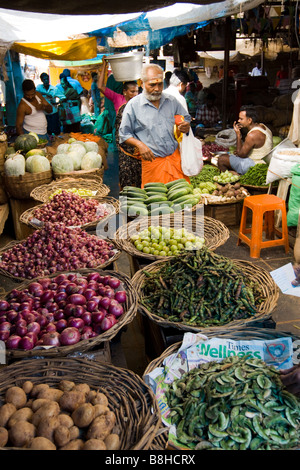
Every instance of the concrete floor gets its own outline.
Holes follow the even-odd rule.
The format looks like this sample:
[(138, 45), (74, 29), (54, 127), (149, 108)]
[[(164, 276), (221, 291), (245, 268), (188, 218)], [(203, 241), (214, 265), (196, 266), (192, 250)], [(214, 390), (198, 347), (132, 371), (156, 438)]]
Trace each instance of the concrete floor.
[[(138, 315), (132, 322), (123, 329), (111, 343), (111, 348), (112, 362), (116, 365), (122, 367), (126, 367), (140, 375), (142, 375), (150, 359), (145, 350), (145, 331), (141, 317)], [(289, 254), (285, 254), (283, 247), (270, 248), (262, 250), (260, 259), (252, 259), (249, 255), (249, 249), (244, 243), (237, 247), (237, 242), (238, 226), (229, 226), (230, 236), (226, 243), (217, 249), (216, 252), (233, 259), (246, 260), (258, 266), (265, 268), (269, 272), (293, 261), (293, 246), (294, 238), (291, 236), (291, 246)], [(276, 306), (272, 313), (272, 319), (277, 330), (287, 332), (300, 337), (300, 298), (295, 296), (285, 295), (280, 292), (278, 301)], [(118, 185), (118, 155), (114, 148), (109, 148), (108, 158), (109, 168), (105, 173), (103, 182), (111, 188), (110, 196), (117, 197), (119, 192)], [(14, 235), (12, 222), (9, 218), (5, 226), (4, 231), (0, 238), (0, 248), (13, 239)], [(115, 266), (117, 270), (131, 276), (129, 256), (123, 252)], [(9, 291), (15, 286), (15, 282), (3, 276), (0, 276), (0, 286)]]

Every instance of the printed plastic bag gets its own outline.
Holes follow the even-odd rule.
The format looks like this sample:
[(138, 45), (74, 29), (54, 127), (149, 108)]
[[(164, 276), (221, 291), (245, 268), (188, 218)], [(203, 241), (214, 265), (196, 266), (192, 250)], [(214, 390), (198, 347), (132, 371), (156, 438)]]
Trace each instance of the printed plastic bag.
[(266, 177), (266, 185), (282, 178), (288, 178), (292, 176), (291, 169), (296, 163), (300, 163), (300, 149), (296, 148), (279, 148), (273, 155), (270, 161)]
[(191, 129), (188, 134), (183, 134), (182, 139), (180, 143), (181, 167), (184, 175), (189, 176), (193, 176), (198, 175), (201, 170), (203, 166), (203, 162), (202, 145), (199, 139), (195, 138)]

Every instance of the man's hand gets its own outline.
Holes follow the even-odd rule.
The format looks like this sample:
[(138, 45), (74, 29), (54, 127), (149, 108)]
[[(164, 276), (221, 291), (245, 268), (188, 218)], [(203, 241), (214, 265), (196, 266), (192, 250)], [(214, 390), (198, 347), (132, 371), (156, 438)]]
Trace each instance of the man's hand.
[(282, 370), (280, 376), (283, 383), (289, 392), (294, 394), (298, 396), (300, 396), (300, 365), (297, 365), (287, 370)]
[(190, 129), (190, 123), (188, 121), (184, 121), (177, 126), (178, 130), (182, 133), (188, 133)]
[(240, 124), (235, 121), (233, 124), (233, 130), (237, 133), (235, 134), (239, 134), (240, 136), (240, 131), (241, 127)]
[(136, 147), (137, 147), (141, 158), (147, 161), (152, 161), (155, 157), (153, 153), (149, 148), (149, 147), (144, 144), (145, 143), (140, 142)]

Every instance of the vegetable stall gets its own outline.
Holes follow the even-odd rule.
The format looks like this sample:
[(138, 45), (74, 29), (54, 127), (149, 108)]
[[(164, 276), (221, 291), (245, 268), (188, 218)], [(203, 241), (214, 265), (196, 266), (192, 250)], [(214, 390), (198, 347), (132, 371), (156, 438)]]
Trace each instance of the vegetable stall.
[[(14, 286), (0, 296), (0, 339), (5, 345), (6, 365), (0, 369), (0, 446), (4, 449), (63, 450), (145, 450), (226, 448), (242, 450), (294, 448), (297, 444), (300, 415), (298, 401), (281, 391), (277, 372), (258, 362), (230, 360), (197, 368), (198, 376), (190, 371), (179, 377), (166, 391), (169, 422), (161, 412), (157, 395), (146, 379), (154, 367), (151, 361), (142, 378), (129, 369), (114, 366), (106, 349), (134, 320), (143, 321), (145, 337), (151, 330), (169, 328), (181, 339), (187, 334), (207, 338), (234, 337), (252, 329), (259, 335), (277, 305), (279, 290), (268, 271), (249, 262), (222, 256), (216, 252), (229, 238), (230, 220), (225, 216), (223, 221), (206, 213), (210, 207), (239, 207), (255, 185), (261, 186), (266, 177), (266, 165), (243, 177), (219, 171), (214, 164), (205, 163), (201, 172), (189, 180), (176, 180), (168, 184), (150, 183), (143, 188), (124, 187), (118, 200), (110, 195), (110, 188), (103, 183), (107, 148), (84, 134), (67, 135), (47, 146), (33, 135), (5, 147), (2, 176), (6, 195), (12, 211), (18, 204), (19, 210), (12, 216), (21, 225), (15, 239), (0, 249), (0, 274)], [(98, 228), (110, 223), (114, 217), (121, 222), (111, 237), (99, 236)], [(119, 272), (117, 263), (122, 254), (129, 255), (131, 275)], [(242, 392), (248, 397), (247, 410), (241, 408), (240, 422), (234, 414)], [(280, 399), (285, 402), (275, 416), (266, 413), (274, 403), (280, 408)], [(245, 392), (245, 381), (251, 388)]]

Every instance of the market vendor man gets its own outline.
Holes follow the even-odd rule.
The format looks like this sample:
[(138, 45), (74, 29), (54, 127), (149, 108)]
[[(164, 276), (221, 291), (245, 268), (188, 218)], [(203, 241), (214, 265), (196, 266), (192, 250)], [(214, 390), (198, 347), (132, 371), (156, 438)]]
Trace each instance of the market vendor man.
[(149, 182), (159, 182), (166, 183), (181, 178), (190, 179), (182, 173), (178, 141), (174, 135), (175, 115), (183, 116), (183, 120), (177, 127), (179, 133), (189, 133), (191, 117), (174, 96), (163, 94), (164, 82), (164, 73), (162, 68), (156, 64), (145, 64), (142, 70), (141, 77), (143, 92), (130, 100), (125, 107), (119, 131), (119, 142), (128, 144), (136, 148), (142, 160), (142, 187)]
[(31, 79), (27, 79), (22, 82), (23, 97), (18, 105), (16, 117), (16, 131), (18, 135), (25, 134), (31, 132), (36, 133), (40, 139), (48, 139), (46, 113), (52, 113), (52, 105), (43, 97), (41, 93), (37, 91), (34, 83)]
[[(218, 166), (221, 171), (232, 170), (241, 175), (245, 174), (249, 168), (258, 163), (267, 163), (262, 159), (273, 149), (273, 139), (272, 132), (263, 124), (258, 122), (257, 112), (253, 106), (242, 106), (240, 110), (238, 122), (234, 122), (233, 128), (236, 134), (236, 155), (222, 155), (218, 157)], [(241, 128), (248, 131), (244, 140), (242, 140)]]

